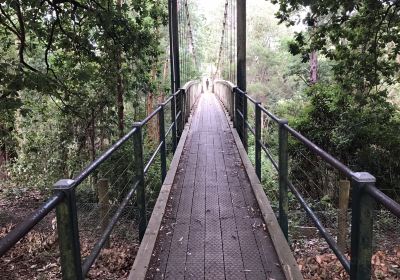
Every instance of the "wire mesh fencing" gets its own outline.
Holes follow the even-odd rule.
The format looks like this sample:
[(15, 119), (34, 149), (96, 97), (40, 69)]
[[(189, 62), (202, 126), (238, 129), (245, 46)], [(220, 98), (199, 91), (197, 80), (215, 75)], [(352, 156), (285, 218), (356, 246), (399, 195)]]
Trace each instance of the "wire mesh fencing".
[[(59, 249), (57, 241), (55, 214), (54, 209), (40, 222), (19, 242), (0, 259), (0, 279), (61, 279), (61, 272), (59, 264)], [(24, 220), (26, 213), (39, 206), (41, 202), (21, 201), (23, 203), (10, 207), (0, 207), (0, 239), (4, 237), (15, 225)]]
[[(331, 279), (335, 276), (339, 279), (348, 279), (348, 276), (331, 250), (316, 228), (312, 221), (304, 211), (297, 210), (295, 211), (289, 211), (289, 239), (295, 256), (305, 279)], [(389, 211), (383, 209), (374, 211), (373, 244), (373, 256), (371, 261), (372, 265), (373, 279), (399, 279), (400, 275), (399, 263), (400, 257), (400, 219), (391, 214)], [(339, 233), (338, 221), (340, 217), (340, 211), (336, 209), (330, 210), (315, 212), (336, 241)], [(345, 249), (346, 255), (350, 258), (349, 252), (350, 248), (350, 237), (351, 211), (347, 211), (347, 225), (343, 232), (346, 237)]]

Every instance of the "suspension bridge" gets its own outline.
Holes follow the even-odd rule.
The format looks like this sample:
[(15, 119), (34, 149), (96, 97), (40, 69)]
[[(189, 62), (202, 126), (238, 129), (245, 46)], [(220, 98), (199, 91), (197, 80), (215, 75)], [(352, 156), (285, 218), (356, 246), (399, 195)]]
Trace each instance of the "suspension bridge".
[[(272, 114), (246, 92), (246, 0), (226, 0), (225, 5), (219, 56), (212, 86), (206, 90), (200, 81), (188, 81), (189, 62), (197, 63), (194, 36), (187, 1), (168, 0), (171, 61), (171, 82), (172, 94), (142, 121), (136, 123), (131, 130), (72, 179), (62, 179), (54, 184), (54, 193), (48, 200), (0, 240), (0, 256), (4, 255), (55, 208), (62, 278), (70, 280), (85, 278), (101, 252), (127, 205), (134, 204), (139, 212), (137, 226), (141, 243), (128, 279), (302, 279), (302, 275), (290, 249), (288, 241), (288, 197), (290, 192), (309, 216), (351, 279), (371, 279), (371, 269), (373, 213), (376, 203), (386, 208), (395, 216), (400, 217), (400, 206), (377, 188), (375, 178), (367, 172), (355, 172), (319, 147), (291, 127), (287, 121)], [(291, 137), (351, 181), (352, 212), (350, 258), (339, 247), (335, 239), (325, 227), (289, 176), (290, 162), (288, 151), (288, 140)], [(134, 149), (129, 157), (135, 168), (134, 173), (128, 181), (128, 188), (120, 202), (117, 209), (89, 254), (83, 260), (80, 240), (76, 201), (76, 188), (91, 176), (116, 153), (128, 145)], [(273, 210), (261, 184), (263, 159), (269, 161), (278, 173), (279, 201), (278, 214)], [(151, 166), (160, 163), (162, 183), (156, 202), (148, 220), (146, 194), (148, 190), (144, 178)], [(154, 119), (158, 122), (159, 142), (146, 163), (144, 158), (143, 131)], [(274, 157), (267, 142), (263, 141), (262, 119), (267, 119), (277, 127), (278, 158)], [(172, 136), (173, 160), (168, 164), (167, 136)], [(253, 167), (248, 153), (249, 141), (254, 141)], [(254, 116), (248, 115), (249, 108), (254, 112)], [(187, 82), (181, 88), (181, 81)]]

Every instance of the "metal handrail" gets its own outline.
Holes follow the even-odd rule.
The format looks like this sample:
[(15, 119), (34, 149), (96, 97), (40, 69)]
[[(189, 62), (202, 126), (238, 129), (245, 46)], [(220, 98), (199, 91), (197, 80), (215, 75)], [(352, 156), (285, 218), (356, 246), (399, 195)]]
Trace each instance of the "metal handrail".
[(91, 163), (78, 175), (73, 179), (74, 181), (70, 187), (74, 188), (77, 186), (89, 176), (94, 171), (117, 150), (135, 134), (137, 130), (137, 128), (133, 128), (124, 136), (103, 153), (95, 160)]
[[(261, 181), (261, 150), (265, 153), (279, 174), (279, 222), (284, 235), (288, 238), (288, 189), (292, 192), (313, 222), (352, 279), (370, 279), (371, 271), (372, 241), (372, 230), (373, 222), (372, 218), (373, 204), (372, 199), (378, 202), (400, 219), (400, 205), (382, 192), (375, 185), (375, 178), (367, 172), (355, 172), (294, 129), (288, 125), (287, 121), (274, 115), (248, 94), (231, 83), (224, 81), (216, 81), (215, 93), (231, 115), (233, 125), (237, 130), (246, 149), (247, 145), (247, 128), (255, 135), (255, 167), (257, 175)], [(349, 261), (345, 254), (340, 250), (336, 242), (323, 225), (317, 216), (288, 177), (288, 153), (287, 148), (289, 133), (312, 152), (351, 180), (352, 190), (352, 200), (351, 251), (351, 260)], [(261, 140), (261, 113), (263, 113), (279, 125), (279, 163), (275, 162), (268, 148)], [(255, 105), (255, 128), (250, 127), (247, 118), (247, 99)]]
[(165, 145), (165, 141), (162, 141), (158, 146), (148, 161), (144, 168), (144, 173), (148, 173), (147, 172), (151, 166), (163, 145)]
[(297, 189), (292, 183), (293, 182), (287, 181), (288, 185), (291, 191), (295, 196), (301, 205), (305, 210), (316, 226), (321, 234), (325, 239), (345, 269), (349, 274), (350, 271), (350, 263), (346, 256), (345, 255), (339, 248), (336, 242), (313, 211), (306, 201)]
[(279, 168), (278, 165), (274, 159), (273, 158), (270, 152), (265, 144), (260, 141), (260, 139), (255, 140), (257, 141), (269, 159), (270, 161), (273, 165), (277, 172), (278, 170), (279, 172)]
[(133, 195), (139, 185), (140, 181), (136, 181), (134, 185), (130, 190), (113, 216), (104, 232), (98, 241), (93, 248), (90, 254), (85, 260), (82, 265), (82, 269), (83, 275), (87, 275), (88, 272), (98, 256), (101, 250), (104, 246), (108, 239), (114, 227), (121, 216), (129, 201)]
[[(98, 256), (110, 235), (114, 227), (128, 203), (135, 193), (140, 214), (139, 237), (143, 236), (146, 226), (146, 203), (144, 197), (144, 176), (155, 161), (157, 154), (161, 153), (162, 182), (166, 177), (166, 138), (171, 131), (174, 144), (183, 132), (183, 127), (193, 106), (199, 97), (197, 87), (192, 94), (192, 89), (199, 82), (191, 81), (170, 96), (142, 121), (135, 124), (131, 130), (86, 167), (83, 171), (72, 180), (61, 179), (54, 186), (54, 194), (25, 220), (19, 224), (10, 232), (0, 240), (0, 258), (20, 240), (36, 225), (52, 211), (56, 208), (57, 216), (57, 223), (63, 279), (83, 279)], [(85, 261), (81, 263), (75, 194), (75, 189), (105, 161), (109, 158), (125, 143), (130, 139), (134, 139), (134, 159), (137, 164), (136, 166), (137, 177), (98, 241)], [(160, 141), (157, 147), (146, 164), (143, 163), (142, 127), (155, 117), (159, 116), (160, 136)], [(171, 103), (171, 124), (165, 134), (164, 107)], [(175, 152), (176, 145), (172, 148)]]
[(381, 191), (375, 187), (371, 185), (367, 185), (365, 189), (366, 192), (373, 197), (376, 201), (380, 202), (380, 204), (384, 205), (391, 213), (398, 217), (400, 217), (400, 205)]
[(8, 234), (0, 240), (0, 256), (4, 255), (7, 251), (11, 248), (21, 239), (36, 225), (49, 213), (64, 199), (64, 193), (58, 193), (53, 195), (35, 211), (28, 217), (24, 221), (20, 223), (12, 230), (13, 234)]
[(333, 167), (337, 169), (342, 172), (345, 176), (350, 178), (353, 177), (354, 173), (352, 170), (335, 158), (318, 146), (298, 132), (289, 126), (290, 125), (285, 124), (284, 127), (290, 134), (301, 142), (306, 146), (315, 154), (323, 159)]

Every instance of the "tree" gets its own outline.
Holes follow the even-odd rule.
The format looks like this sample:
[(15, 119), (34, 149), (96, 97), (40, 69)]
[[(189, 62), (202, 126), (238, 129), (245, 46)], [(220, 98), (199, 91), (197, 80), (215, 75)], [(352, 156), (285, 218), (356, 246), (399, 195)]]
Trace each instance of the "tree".
[[(0, 146), (3, 150), (6, 142), (9, 151), (13, 151), (15, 164), (13, 170), (29, 182), (31, 174), (43, 174), (44, 180), (37, 180), (37, 185), (45, 186), (51, 180), (57, 180), (60, 176), (71, 177), (89, 160), (93, 159), (102, 148), (122, 134), (123, 125), (143, 116), (144, 112), (143, 92), (153, 83), (150, 76), (151, 69), (163, 50), (157, 45), (161, 35), (156, 32), (157, 28), (166, 24), (166, 1), (130, 1), (117, 3), (113, 0), (96, 1), (92, 0), (55, 0), (33, 1), (8, 0), (0, 3), (0, 69), (2, 73), (0, 89), (1, 116), (0, 120), (1, 142)], [(56, 146), (50, 153), (46, 153), (50, 146)]]
[(296, 23), (302, 12), (307, 11), (304, 21), (308, 23), (318, 19), (318, 25), (310, 32), (303, 31), (295, 34), (295, 42), (290, 45), (291, 53), (302, 55), (304, 61), (308, 60), (310, 51), (317, 50), (325, 57), (331, 60), (334, 79), (331, 83), (319, 82), (307, 90), (310, 102), (305, 115), (298, 123), (297, 128), (319, 145), (356, 170), (367, 170), (377, 177), (377, 184), (380, 188), (389, 189), (395, 194), (399, 189), (396, 182), (400, 177), (398, 158), (400, 154), (400, 138), (398, 134), (400, 127), (398, 107), (388, 101), (387, 96), (389, 87), (399, 82), (399, 64), (396, 60), (400, 52), (399, 13), (400, 5), (399, 1), (311, 1), (291, 1), (281, 0), (273, 2), (279, 3), (280, 9), (277, 15), (280, 21), (292, 25)]
[(398, 1), (381, 1), (377, 0), (352, 2), (346, 1), (306, 1), (300, 0), (292, 1), (280, 0), (273, 3), (279, 3), (280, 9), (277, 15), (281, 22), (286, 22), (289, 26), (296, 23), (295, 15), (307, 9), (306, 22), (312, 22), (319, 18), (318, 25), (307, 40), (303, 32), (299, 32), (295, 38), (298, 48), (292, 48), (293, 53), (309, 54), (312, 50), (319, 50), (321, 54), (337, 62), (333, 68), (336, 79), (346, 90), (359, 94), (369, 94), (385, 92), (385, 85), (392, 84), (399, 81), (398, 73), (400, 64), (396, 60), (400, 50), (400, 35), (398, 31), (400, 20), (400, 5)]

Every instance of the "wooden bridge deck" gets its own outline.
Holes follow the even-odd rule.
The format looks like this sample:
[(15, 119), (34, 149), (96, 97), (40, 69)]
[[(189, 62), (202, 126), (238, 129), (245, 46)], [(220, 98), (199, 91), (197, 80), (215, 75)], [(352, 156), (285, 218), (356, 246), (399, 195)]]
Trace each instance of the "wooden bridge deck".
[(145, 279), (285, 279), (274, 247), (263, 220), (231, 131), (224, 111), (213, 94), (206, 93), (201, 96), (195, 111), (171, 191), (150, 264)]

